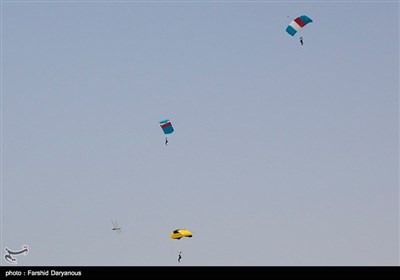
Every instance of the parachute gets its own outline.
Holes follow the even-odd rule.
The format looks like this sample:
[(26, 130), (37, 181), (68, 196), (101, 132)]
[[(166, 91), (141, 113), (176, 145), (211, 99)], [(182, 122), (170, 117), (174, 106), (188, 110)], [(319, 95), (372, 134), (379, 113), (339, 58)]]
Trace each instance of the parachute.
[(303, 15), (296, 18), (287, 26), (286, 31), (289, 35), (293, 36), (302, 28), (309, 23), (313, 22), (313, 20), (307, 16), (305, 15)]
[[(171, 239), (175, 239), (179, 240), (184, 237), (186, 237), (190, 238), (193, 236), (191, 231), (187, 229), (177, 229), (172, 232), (171, 231), (170, 237)], [(180, 264), (182, 257), (182, 251), (180, 250), (178, 257), (178, 261)], [(179, 242), (179, 245), (183, 244)]]
[[(171, 123), (169, 119), (166, 119), (159, 122), (160, 126), (162, 129), (165, 135), (170, 134), (174, 132), (174, 128), (173, 128)], [(169, 144), (168, 143), (168, 139), (166, 136), (165, 141), (165, 145)]]
[(173, 128), (171, 123), (169, 119), (166, 119), (159, 122), (160, 123), (160, 127), (161, 127), (165, 135), (166, 134), (170, 134), (174, 132), (174, 128)]
[(192, 238), (192, 232), (190, 230), (184, 229), (175, 229), (170, 235), (171, 239), (178, 239), (178, 240), (184, 237)]

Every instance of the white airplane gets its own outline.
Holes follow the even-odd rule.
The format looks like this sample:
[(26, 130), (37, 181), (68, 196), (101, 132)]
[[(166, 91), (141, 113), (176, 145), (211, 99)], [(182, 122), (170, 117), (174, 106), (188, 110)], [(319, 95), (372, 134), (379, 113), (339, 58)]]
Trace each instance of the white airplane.
[(112, 221), (113, 226), (112, 230), (117, 232), (118, 233), (122, 232), (121, 231), (121, 227), (119, 227), (117, 221)]

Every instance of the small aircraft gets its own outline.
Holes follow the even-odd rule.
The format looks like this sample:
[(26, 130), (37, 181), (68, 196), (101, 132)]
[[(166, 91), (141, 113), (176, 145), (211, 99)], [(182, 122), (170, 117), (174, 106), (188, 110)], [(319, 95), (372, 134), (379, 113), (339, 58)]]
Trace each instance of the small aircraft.
[(121, 227), (119, 227), (117, 221), (112, 221), (113, 226), (112, 230), (117, 232), (118, 233), (122, 232), (121, 231)]

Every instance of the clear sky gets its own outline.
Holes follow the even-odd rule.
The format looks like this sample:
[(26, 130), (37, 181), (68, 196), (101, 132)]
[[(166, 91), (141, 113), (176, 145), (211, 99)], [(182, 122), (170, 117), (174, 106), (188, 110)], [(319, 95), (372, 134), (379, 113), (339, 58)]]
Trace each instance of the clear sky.
[[(19, 251), (25, 243), (29, 248), (29, 254), (17, 256), (19, 266), (49, 266), (182, 266), (399, 265), (399, 1), (180, 1), (3, 1), (1, 6), (1, 264), (6, 266), (4, 247)], [(292, 37), (284, 31), (292, 19), (306, 14), (314, 20)], [(169, 137), (168, 147), (158, 121), (169, 117), (175, 130)], [(191, 239), (172, 240), (169, 235), (176, 228), (188, 228), (194, 233)], [(112, 219), (123, 228), (120, 234), (112, 230)], [(181, 250), (181, 263), (176, 262)]]

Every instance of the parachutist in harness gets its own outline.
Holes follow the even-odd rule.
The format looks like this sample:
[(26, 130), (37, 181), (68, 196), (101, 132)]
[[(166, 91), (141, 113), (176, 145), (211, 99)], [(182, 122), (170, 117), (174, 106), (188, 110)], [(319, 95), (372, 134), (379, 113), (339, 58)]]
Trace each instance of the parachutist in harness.
[(303, 44), (303, 37), (300, 37), (300, 42), (302, 46)]
[(179, 263), (182, 257), (181, 256), (181, 254), (183, 252), (180, 252), (178, 257), (178, 261)]
[(165, 145), (169, 144), (168, 143), (168, 140), (166, 136), (165, 141)]

